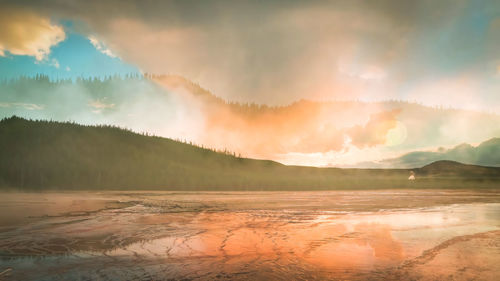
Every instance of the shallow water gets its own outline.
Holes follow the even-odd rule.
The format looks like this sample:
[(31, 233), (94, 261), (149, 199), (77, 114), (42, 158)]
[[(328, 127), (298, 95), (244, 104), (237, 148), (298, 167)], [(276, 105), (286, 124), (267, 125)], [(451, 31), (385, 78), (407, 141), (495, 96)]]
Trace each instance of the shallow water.
[(428, 190), (418, 191), (392, 190), (386, 191), (278, 192), (87, 192), (63, 193), (0, 193), (0, 280), (345, 280), (500, 280), (500, 191)]

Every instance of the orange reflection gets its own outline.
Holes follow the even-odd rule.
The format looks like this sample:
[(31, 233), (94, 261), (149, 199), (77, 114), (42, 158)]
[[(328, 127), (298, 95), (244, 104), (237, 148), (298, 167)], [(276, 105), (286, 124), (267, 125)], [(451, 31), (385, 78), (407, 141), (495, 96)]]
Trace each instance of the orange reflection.
[(336, 222), (334, 217), (320, 223), (309, 221), (294, 223), (291, 216), (289, 223), (285, 220), (276, 220), (270, 216), (257, 216), (246, 213), (206, 213), (199, 216), (193, 223), (192, 227), (201, 231), (195, 236), (164, 239), (154, 242), (157, 246), (170, 248), (168, 252), (171, 257), (192, 257), (209, 256), (233, 262), (247, 262), (258, 259), (262, 261), (271, 260), (277, 263), (287, 264), (292, 260), (296, 260), (332, 270), (351, 268), (369, 269), (378, 264), (383, 265), (396, 264), (401, 262), (404, 256), (402, 247), (398, 241), (394, 239), (389, 226), (377, 223), (359, 223), (348, 226)]

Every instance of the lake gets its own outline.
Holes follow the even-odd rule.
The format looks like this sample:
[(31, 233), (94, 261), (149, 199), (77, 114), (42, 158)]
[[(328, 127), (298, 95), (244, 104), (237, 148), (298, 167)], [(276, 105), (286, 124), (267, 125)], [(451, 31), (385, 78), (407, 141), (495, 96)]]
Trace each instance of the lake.
[(500, 190), (387, 190), (380, 191), (278, 192), (92, 192), (0, 193), (0, 280), (356, 280), (500, 280)]

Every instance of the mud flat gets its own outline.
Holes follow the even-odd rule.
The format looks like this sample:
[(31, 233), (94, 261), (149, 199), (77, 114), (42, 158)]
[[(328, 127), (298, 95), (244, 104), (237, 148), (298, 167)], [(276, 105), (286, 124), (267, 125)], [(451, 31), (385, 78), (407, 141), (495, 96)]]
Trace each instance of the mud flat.
[(500, 190), (477, 191), (459, 190), (389, 190), (383, 191), (282, 192), (87, 192), (61, 193), (2, 193), (0, 199), (0, 280), (344, 280), (499, 280), (500, 271)]

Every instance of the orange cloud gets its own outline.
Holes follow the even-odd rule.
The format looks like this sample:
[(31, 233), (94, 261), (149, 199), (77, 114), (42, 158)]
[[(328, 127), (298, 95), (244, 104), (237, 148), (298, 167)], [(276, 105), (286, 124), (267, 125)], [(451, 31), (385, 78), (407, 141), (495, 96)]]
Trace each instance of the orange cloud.
[(60, 26), (52, 24), (49, 19), (27, 11), (5, 7), (0, 8), (0, 56), (5, 56), (5, 52), (7, 51), (15, 55), (21, 55), (34, 56), (38, 62), (47, 58), (50, 52), (50, 48), (65, 39), (65, 34), (64, 29)]
[(388, 131), (396, 127), (397, 123), (396, 117), (402, 110), (393, 110), (374, 114), (371, 116), (369, 121), (364, 125), (358, 125), (348, 129), (348, 134), (351, 138), (352, 144), (360, 148), (376, 146), (377, 145), (386, 143), (386, 138)]

